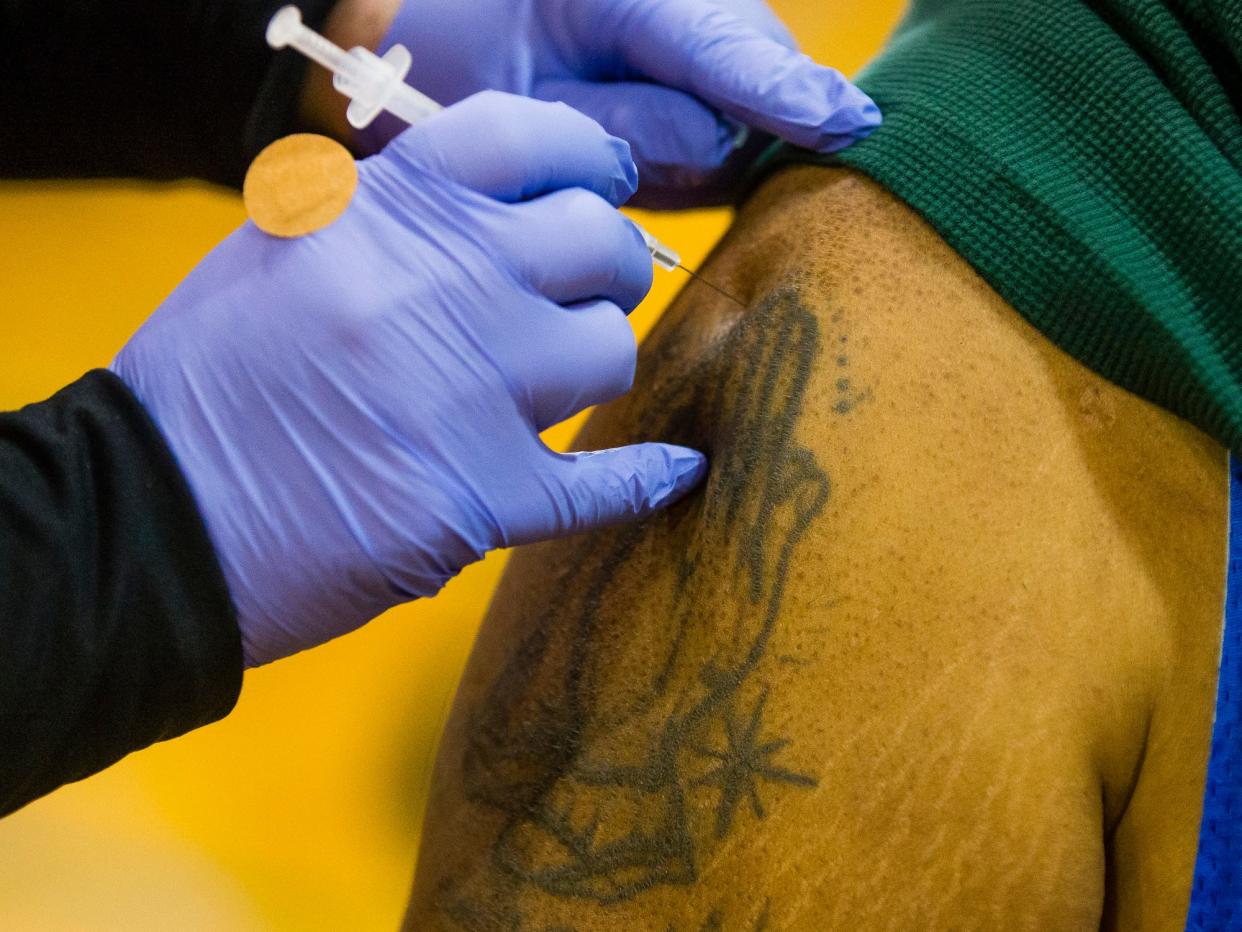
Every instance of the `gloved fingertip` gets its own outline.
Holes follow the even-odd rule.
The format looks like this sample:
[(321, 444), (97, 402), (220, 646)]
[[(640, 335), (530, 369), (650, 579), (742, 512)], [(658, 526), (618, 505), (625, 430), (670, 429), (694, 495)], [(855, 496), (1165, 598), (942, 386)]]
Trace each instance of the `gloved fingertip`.
[(868, 129), (873, 130), (881, 125), (883, 120), (882, 114), (879, 107), (871, 98), (859, 91), (865, 99), (861, 114), (862, 125)]
[[(552, 533), (580, 532), (642, 518), (675, 503), (701, 482), (707, 471), (706, 456), (692, 449), (663, 443), (647, 442), (629, 446), (590, 452), (577, 453), (561, 459), (566, 471), (562, 479), (566, 502)], [(540, 528), (537, 533), (544, 536), (525, 536), (525, 540), (547, 539), (547, 528)]]
[(744, 145), (749, 136), (749, 127), (723, 116), (718, 116), (717, 125), (716, 143), (712, 167), (720, 167), (735, 152)]
[(676, 445), (661, 445), (669, 458), (670, 481), (654, 493), (651, 503), (651, 508), (661, 508), (672, 504), (686, 495), (701, 482), (707, 473), (708, 463), (706, 456), (699, 451)]
[(610, 181), (609, 191), (605, 195), (606, 199), (615, 206), (619, 206), (629, 200), (638, 189), (639, 175), (630, 144), (625, 140), (612, 135), (609, 142), (615, 153), (619, 171)]
[(735, 124), (734, 131), (731, 141), (731, 146), (733, 151), (740, 150), (745, 147), (750, 140), (751, 136), (751, 128), (743, 124)]
[(882, 124), (883, 118), (879, 107), (872, 99), (857, 87), (836, 74), (839, 84), (837, 98), (828, 119), (821, 124), (819, 137), (814, 148), (821, 152), (835, 152), (870, 135)]
[(805, 55), (782, 52), (770, 70), (765, 107), (755, 109), (755, 124), (798, 146), (815, 151), (831, 153), (872, 132), (882, 121), (880, 109), (873, 100), (838, 70), (822, 65)]
[(840, 151), (872, 135), (882, 122), (878, 119), (874, 122), (860, 122), (846, 132), (836, 132), (824, 135), (815, 150), (821, 153), (831, 153)]

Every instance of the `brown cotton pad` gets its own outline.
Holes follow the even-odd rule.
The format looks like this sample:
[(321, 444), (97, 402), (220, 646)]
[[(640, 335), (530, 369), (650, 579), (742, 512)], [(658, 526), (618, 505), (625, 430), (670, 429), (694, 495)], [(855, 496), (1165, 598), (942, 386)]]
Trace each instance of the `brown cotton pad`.
[(249, 216), (260, 229), (276, 237), (292, 238), (309, 234), (328, 226), (341, 215), (349, 204), (357, 185), (357, 165), (347, 149), (334, 140), (316, 134), (295, 134), (280, 139), (267, 146), (253, 161), (244, 179), (243, 198)]

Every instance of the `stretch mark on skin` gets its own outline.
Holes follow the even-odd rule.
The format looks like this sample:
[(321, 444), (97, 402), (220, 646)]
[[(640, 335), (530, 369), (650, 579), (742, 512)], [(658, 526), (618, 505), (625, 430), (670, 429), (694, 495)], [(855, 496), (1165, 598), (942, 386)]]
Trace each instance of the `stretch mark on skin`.
[[(461, 777), (470, 804), (504, 817), (484, 870), (469, 882), (445, 881), (437, 898), (440, 910), (464, 930), (545, 928), (526, 923), (519, 903), (531, 893), (604, 906), (626, 902), (658, 887), (694, 885), (703, 865), (732, 832), (778, 808), (784, 795), (817, 786), (817, 777), (797, 762), (809, 759), (770, 713), (780, 684), (777, 659), (760, 670), (776, 630), (794, 551), (829, 499), (830, 481), (813, 454), (794, 439), (809, 381), (822, 350), (819, 323), (794, 290), (785, 288), (744, 316), (698, 369), (657, 387), (642, 401), (646, 420), (635, 427), (638, 436), (700, 445), (714, 455), (706, 487), (667, 516), (581, 538), (547, 600), (548, 610), (529, 624), (488, 693), (468, 718)], [(633, 577), (653, 551), (661, 560), (663, 590), (643, 590), (667, 610), (647, 656), (656, 661), (619, 679), (612, 649), (631, 627), (624, 614), (632, 590), (615, 589), (620, 572)], [(654, 347), (656, 358), (680, 339), (675, 328)], [(770, 903), (760, 917), (737, 928), (766, 928)], [(719, 909), (708, 916), (703, 928), (721, 928)]]

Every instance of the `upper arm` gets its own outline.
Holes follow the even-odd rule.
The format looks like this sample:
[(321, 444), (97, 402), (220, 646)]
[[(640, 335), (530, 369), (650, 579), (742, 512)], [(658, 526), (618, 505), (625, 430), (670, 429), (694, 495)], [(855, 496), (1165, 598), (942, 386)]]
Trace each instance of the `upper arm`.
[(1104, 894), (1104, 834), (1124, 809), (1145, 741), (1157, 659), (1167, 647), (1154, 607), (1168, 594), (1170, 566), (1188, 555), (1152, 553), (1141, 500), (1119, 517), (1108, 451), (1092, 424), (1146, 417), (1141, 434), (1182, 449), (1190, 436), (1056, 354), (905, 209), (849, 176), (814, 172), (808, 195), (796, 181), (769, 187), (741, 218), (707, 273), (753, 300), (743, 316), (686, 292), (644, 347), (635, 393), (592, 418), (583, 448), (654, 438), (703, 447), (713, 460), (704, 490), (643, 524), (528, 549), (515, 556), (480, 635), (440, 752), (410, 920), (416, 928), (815, 929), (981, 927), (1075, 928), (1098, 925)]

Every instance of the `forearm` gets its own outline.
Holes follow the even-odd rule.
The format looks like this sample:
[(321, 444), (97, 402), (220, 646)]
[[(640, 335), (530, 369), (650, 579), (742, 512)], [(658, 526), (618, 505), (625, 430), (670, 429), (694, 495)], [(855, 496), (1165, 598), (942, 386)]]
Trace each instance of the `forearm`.
[[(0, 121), (9, 141), (0, 150), (0, 177), (134, 177), (157, 179), (196, 177), (231, 185), (239, 184), (249, 161), (258, 150), (296, 125), (306, 65), (295, 52), (273, 53), (264, 42), (264, 26), (283, 0), (202, 0), (198, 2), (109, 4), (98, 0), (2, 0), (0, 7)], [(299, 0), (307, 23), (320, 29), (333, 7), (332, 0)]]
[(0, 735), (0, 816), (67, 782), (92, 774), (136, 749), (215, 720), (230, 711), (239, 690), (242, 669), (240, 642), (228, 594), (191, 496), (158, 431), (119, 379), (96, 371), (42, 403), (0, 416)]

